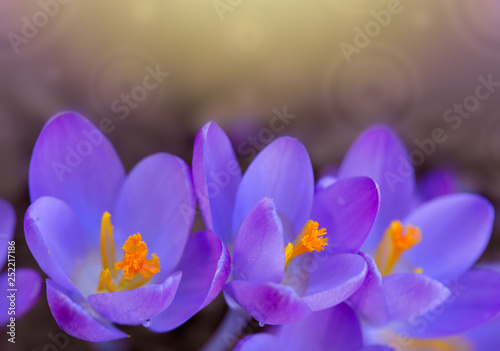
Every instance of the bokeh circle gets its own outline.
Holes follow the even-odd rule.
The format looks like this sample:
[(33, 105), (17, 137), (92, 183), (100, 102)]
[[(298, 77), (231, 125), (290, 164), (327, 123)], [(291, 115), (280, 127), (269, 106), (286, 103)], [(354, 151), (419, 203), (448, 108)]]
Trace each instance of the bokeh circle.
[(496, 0), (470, 1), (457, 0), (445, 0), (447, 17), (452, 28), (461, 41), (465, 43), (470, 48), (483, 56), (495, 59), (500, 58), (500, 32), (499, 28), (500, 18), (500, 2)]
[(0, 62), (19, 59), (19, 57), (29, 57), (42, 51), (47, 50), (48, 44), (55, 44), (61, 37), (67, 33), (66, 28), (75, 23), (75, 19), (85, 1), (68, 0), (34, 1), (2, 0), (0, 3)]
[[(157, 70), (163, 74), (169, 74), (168, 67), (164, 67), (154, 56), (147, 51), (134, 47), (119, 47), (106, 52), (93, 64), (89, 75), (88, 90), (90, 102), (94, 111), (102, 116), (125, 119), (132, 115), (142, 120), (148, 119), (158, 113), (167, 96), (166, 92), (169, 77), (160, 76), (158, 81), (153, 77), (148, 79), (144, 84), (146, 76), (151, 76), (151, 72)], [(122, 100), (124, 94), (130, 97), (130, 104)], [(152, 85), (155, 88), (149, 89)], [(128, 113), (124, 110), (128, 109)]]
[(417, 68), (413, 61), (401, 51), (394, 47), (375, 43), (372, 43), (359, 54), (352, 56), (350, 64), (340, 52), (338, 57), (327, 67), (322, 84), (322, 93), (323, 103), (328, 115), (339, 119), (348, 124), (364, 127), (371, 124), (379, 122), (393, 123), (402, 119), (413, 118), (421, 97), (421, 84)]

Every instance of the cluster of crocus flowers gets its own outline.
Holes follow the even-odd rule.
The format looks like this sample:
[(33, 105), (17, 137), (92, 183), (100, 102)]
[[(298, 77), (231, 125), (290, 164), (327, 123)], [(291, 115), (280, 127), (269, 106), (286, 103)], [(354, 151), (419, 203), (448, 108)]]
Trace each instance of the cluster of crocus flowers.
[[(17, 247), (22, 244), (17, 245), (14, 240), (14, 235), (16, 223), (16, 217), (14, 209), (6, 200), (0, 198), (0, 271), (4, 266), (7, 270), (0, 275), (0, 290), (4, 295), (0, 300), (0, 325), (4, 326), (10, 323), (11, 318), (19, 318), (31, 309), (39, 299), (42, 289), (42, 279), (38, 273), (31, 269), (16, 266)], [(15, 295), (14, 299), (9, 298), (11, 294)]]
[(35, 146), (30, 166), (29, 182), (32, 204), (26, 214), (24, 226), (27, 244), (41, 268), (49, 277), (47, 281), (47, 297), (51, 311), (61, 329), (72, 336), (85, 340), (99, 342), (122, 338), (128, 336), (112, 324), (143, 325), (156, 332), (164, 332), (178, 327), (207, 305), (219, 294), (229, 273), (230, 257), (223, 243), (214, 233), (207, 231), (190, 234), (196, 206), (191, 173), (187, 165), (179, 158), (162, 152), (143, 159), (127, 176), (119, 158), (111, 144), (98, 128), (76, 113), (66, 112), (53, 117), (44, 127)]
[[(228, 303), (232, 308), (245, 310), (262, 324), (276, 325), (299, 321), (314, 312), (330, 308), (344, 301), (357, 291), (365, 279), (368, 265), (357, 253), (370, 231), (376, 218), (379, 202), (377, 186), (370, 178), (356, 177), (337, 182), (316, 197), (313, 169), (306, 148), (297, 140), (287, 136), (277, 139), (260, 152), (243, 175), (228, 137), (216, 123), (210, 122), (201, 129), (195, 140), (193, 163), (194, 182), (203, 217), (208, 228), (220, 235), (232, 252), (233, 266), (231, 277), (224, 290)], [(216, 181), (224, 178), (225, 182), (221, 184)], [(214, 184), (220, 184), (214, 191)]]
[[(500, 312), (500, 274), (492, 269), (473, 267), (488, 244), (495, 214), (489, 201), (477, 195), (457, 192), (458, 187), (448, 172), (431, 173), (418, 188), (407, 149), (392, 130), (384, 126), (371, 127), (358, 138), (337, 170), (315, 182), (313, 168), (305, 147), (295, 138), (281, 137), (272, 142), (257, 155), (243, 174), (228, 136), (215, 122), (209, 122), (197, 134), (194, 146), (192, 173), (183, 160), (168, 154), (149, 155), (127, 175), (109, 140), (81, 115), (68, 112), (54, 117), (44, 126), (33, 152), (29, 178), (32, 203), (25, 216), (26, 242), (43, 271), (48, 275), (47, 296), (52, 314), (61, 328), (70, 335), (89, 341), (107, 341), (127, 336), (113, 324), (145, 326), (158, 333), (177, 328), (211, 302), (222, 290), (230, 309), (250, 315), (269, 331), (242, 339), (235, 350), (303, 350), (384, 351), (394, 349), (471, 349), (478, 335), (490, 334)], [(197, 200), (207, 230), (190, 235)]]
[[(472, 267), (484, 250), (490, 238), (494, 216), (492, 206), (479, 195), (454, 193), (458, 187), (449, 173), (440, 171), (428, 175), (418, 190), (407, 150), (392, 130), (383, 126), (371, 128), (361, 135), (351, 148), (338, 171), (323, 178), (317, 184), (317, 197), (340, 182), (352, 177), (367, 176), (375, 181), (380, 191), (380, 209), (370, 234), (359, 253), (367, 261), (368, 271), (364, 284), (346, 301), (358, 314), (347, 316), (347, 304), (341, 317), (340, 304), (329, 312), (342, 320), (342, 329), (327, 326), (326, 312), (315, 312), (305, 320), (271, 329), (266, 333), (247, 337), (239, 343), (236, 349), (241, 351), (282, 349), (299, 350), (304, 348), (322, 350), (481, 350), (491, 350), (498, 345), (498, 318), (500, 311), (500, 275), (487, 267)], [(337, 332), (347, 330), (353, 335), (346, 341)], [(363, 328), (358, 327), (360, 319), (364, 321)], [(361, 329), (364, 337), (359, 337)]]

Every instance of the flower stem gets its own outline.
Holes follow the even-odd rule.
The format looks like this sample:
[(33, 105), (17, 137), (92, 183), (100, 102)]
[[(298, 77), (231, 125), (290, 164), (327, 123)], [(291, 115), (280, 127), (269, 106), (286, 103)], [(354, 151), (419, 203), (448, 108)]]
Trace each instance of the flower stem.
[(223, 320), (215, 333), (204, 346), (200, 351), (228, 351), (232, 350), (236, 343), (239, 341), (243, 334), (248, 334), (253, 332), (248, 328), (247, 327), (252, 319), (252, 317), (247, 312), (241, 309), (234, 309), (228, 308)]

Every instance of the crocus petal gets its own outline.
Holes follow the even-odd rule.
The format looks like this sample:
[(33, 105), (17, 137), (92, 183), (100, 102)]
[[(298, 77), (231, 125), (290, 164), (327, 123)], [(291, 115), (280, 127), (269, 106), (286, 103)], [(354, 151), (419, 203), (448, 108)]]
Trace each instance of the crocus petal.
[(280, 342), (284, 345), (283, 350), (296, 351), (301, 351), (305, 350), (318, 351), (328, 350), (335, 351), (351, 351), (358, 350), (362, 345), (363, 341), (360, 323), (354, 311), (344, 303), (339, 305), (319, 312), (315, 312), (301, 321), (284, 325), (278, 328), (276, 335)]
[(307, 222), (312, 205), (314, 193), (314, 174), (309, 156), (304, 146), (298, 140), (288, 137), (282, 137), (273, 142), (263, 150), (259, 154), (250, 165), (243, 177), (237, 195), (233, 223), (233, 232), (236, 233), (242, 222), (259, 201), (266, 197), (273, 199), (278, 213), (283, 223), (285, 232), (290, 234), (286, 239), (292, 241), (292, 233), (296, 236)]
[(339, 171), (339, 178), (345, 178), (359, 176), (366, 176), (374, 180), (380, 188), (380, 210), (372, 233), (363, 247), (364, 251), (371, 252), (375, 249), (385, 230), (393, 220), (403, 219), (410, 211), (413, 205), (413, 198), (415, 194), (415, 181), (414, 170), (409, 160), (409, 155), (407, 149), (395, 133), (387, 126), (375, 126), (365, 131), (351, 147), (344, 159)]
[(271, 334), (265, 333), (261, 333), (248, 336), (242, 339), (235, 347), (233, 351), (265, 351), (284, 350), (284, 346), (276, 336)]
[[(7, 295), (0, 299), (0, 309), (1, 313), (0, 320), (1, 326), (8, 322), (12, 315), (7, 314), (10, 311), (14, 311), (16, 319), (20, 317), (30, 310), (38, 300), (41, 294), (43, 281), (40, 275), (35, 270), (24, 268), (17, 268), (14, 280), (9, 280), (8, 273), (0, 274), (0, 290)], [(15, 294), (15, 310), (10, 310), (9, 310), (11, 301), (10, 301), (9, 296), (11, 293)], [(9, 284), (11, 283), (15, 284), (12, 286)]]
[(410, 262), (413, 267), (422, 267), (425, 274), (438, 280), (452, 279), (462, 274), (476, 262), (484, 251), (490, 238), (494, 219), (494, 211), (492, 205), (486, 200), (480, 196), (471, 194), (455, 194), (436, 199), (421, 206), (405, 219), (405, 223), (421, 228), (422, 241), (404, 254), (404, 259)]
[(379, 204), (379, 198), (377, 186), (371, 179), (362, 177), (340, 180), (326, 189), (317, 193), (314, 202), (311, 218), (327, 229), (328, 237), (328, 245), (334, 253), (357, 253), (367, 238), (373, 226), (377, 215)]
[(288, 323), (297, 321), (307, 316), (311, 311), (307, 305), (293, 289), (287, 286), (273, 283), (259, 283), (248, 281), (231, 281), (224, 288), (225, 292), (258, 321), (261, 323), (275, 325)]
[(416, 338), (441, 338), (460, 334), (489, 322), (495, 318), (500, 311), (500, 274), (489, 270), (473, 269), (454, 281), (450, 282), (448, 286), (452, 293), (449, 299), (424, 315), (403, 326), (402, 329), (407, 334)]
[(43, 196), (55, 197), (63, 200), (73, 208), (90, 237), (97, 242), (103, 213), (112, 209), (125, 176), (124, 168), (112, 145), (97, 127), (82, 116), (73, 112), (64, 112), (50, 119), (41, 132), (34, 149), (30, 165), (29, 178), (30, 193), (32, 202)]
[(219, 237), (215, 234), (208, 231), (197, 233), (190, 237), (182, 258), (176, 270), (182, 271), (183, 275), (176, 295), (171, 305), (163, 312), (151, 320), (151, 324), (150, 329), (156, 332), (164, 332), (172, 330), (181, 325), (206, 306), (222, 291), (230, 272), (230, 256), (227, 249)]
[(190, 232), (194, 218), (196, 206), (190, 171), (186, 163), (177, 157), (164, 153), (159, 153), (146, 158), (136, 165), (127, 177), (118, 199), (115, 215), (112, 219), (116, 227), (115, 240), (119, 245), (123, 245), (128, 237), (140, 232), (151, 253), (156, 253), (160, 259), (161, 271), (155, 278), (156, 282), (164, 280), (179, 262)]
[(386, 299), (382, 287), (382, 277), (373, 259), (368, 255), (364, 253), (360, 253), (360, 256), (366, 260), (368, 269), (365, 280), (362, 285), (349, 299), (349, 301), (354, 308), (371, 324), (379, 326), (386, 324), (389, 320), (389, 313)]
[(282, 224), (277, 214), (276, 209), (272, 200), (265, 198), (256, 205), (242, 223), (238, 234), (236, 238), (233, 257), (234, 261), (234, 271), (235, 279), (263, 282), (268, 281), (278, 283), (282, 281), (285, 269), (285, 256)]
[(358, 255), (350, 254), (344, 254), (323, 258), (317, 258), (318, 264), (307, 264), (305, 270), (308, 272), (309, 286), (303, 299), (312, 311), (316, 311), (332, 307), (348, 299), (362, 284), (366, 276), (367, 270), (367, 265), (365, 260)]
[[(28, 209), (25, 217), (24, 226), (26, 241), (31, 252), (42, 270), (59, 285), (68, 290), (75, 290), (74, 283), (78, 282), (78, 268), (82, 266), (89, 252), (84, 232), (74, 211), (64, 201), (50, 197), (42, 197), (35, 201)], [(94, 275), (96, 285), (91, 288), (96, 288), (100, 270), (95, 270)]]
[(439, 197), (456, 193), (460, 191), (460, 186), (458, 178), (456, 174), (448, 170), (442, 169), (437, 169), (439, 170), (434, 170), (427, 173), (422, 176), (419, 181), (419, 191), (418, 191), (421, 201), (428, 201)]
[(0, 198), (0, 270), (1, 270), (7, 258), (8, 252), (9, 241), (11, 241), (14, 236), (16, 217), (14, 209), (8, 202)]
[(196, 193), (200, 205), (200, 209), (207, 228), (220, 236), (228, 246), (232, 240), (232, 218), (236, 194), (241, 181), (242, 173), (230, 141), (222, 129), (214, 122), (208, 122), (197, 134), (194, 145), (193, 158), (193, 175)]
[(172, 302), (174, 298), (183, 274), (179, 272), (174, 274), (166, 279), (162, 284), (157, 284), (141, 287), (136, 289), (104, 293), (95, 294), (88, 296), (88, 302), (91, 307), (103, 317), (113, 322), (126, 325), (136, 325), (147, 322), (165, 310)]
[(47, 280), (47, 298), (51, 312), (59, 327), (68, 334), (76, 338), (92, 342), (103, 342), (128, 337), (125, 333), (112, 326), (112, 325), (89, 314), (89, 310), (84, 307), (83, 303), (79, 303), (73, 298), (62, 290), (50, 280)]
[(421, 274), (416, 274), (405, 273), (401, 274), (394, 274), (383, 277), (382, 287), (387, 303), (389, 316), (392, 321), (406, 321), (414, 319), (424, 314), (438, 306), (442, 303), (449, 297), (451, 293), (449, 289), (439, 282)]

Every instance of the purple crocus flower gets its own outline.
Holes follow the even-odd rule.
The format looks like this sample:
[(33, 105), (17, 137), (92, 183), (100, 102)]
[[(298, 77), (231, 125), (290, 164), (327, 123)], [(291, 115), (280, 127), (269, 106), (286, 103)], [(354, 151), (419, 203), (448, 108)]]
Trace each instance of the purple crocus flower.
[(297, 140), (289, 137), (278, 138), (259, 153), (242, 176), (235, 153), (227, 136), (217, 124), (210, 122), (201, 129), (195, 140), (193, 163), (194, 182), (203, 217), (208, 228), (218, 234), (232, 251), (234, 263), (231, 280), (224, 289), (229, 304), (234, 308), (241, 307), (262, 324), (282, 324), (297, 321), (316, 311), (326, 309), (341, 303), (357, 290), (365, 278), (367, 266), (365, 261), (357, 253), (371, 229), (378, 209), (378, 192), (375, 184), (370, 178), (362, 177), (339, 181), (326, 191), (315, 197), (314, 175), (310, 159), (305, 147)]
[(441, 196), (421, 204), (416, 189), (413, 167), (409, 160), (409, 153), (394, 132), (386, 126), (376, 126), (363, 133), (349, 150), (339, 170), (339, 180), (356, 176), (368, 176), (376, 181), (380, 189), (381, 200), (379, 213), (374, 227), (362, 249), (368, 254), (361, 254), (368, 262), (368, 272), (366, 282), (349, 300), (368, 322), (378, 326), (387, 326), (408, 338), (432, 339), (460, 334), (489, 321), (500, 311), (500, 275), (491, 271), (471, 268), (484, 251), (490, 238), (494, 217), (494, 211), (490, 203), (481, 196), (463, 193)]
[(310, 351), (392, 351), (390, 347), (381, 345), (363, 346), (363, 339), (361, 326), (357, 316), (354, 310), (346, 304), (342, 303), (332, 308), (317, 312), (312, 313), (311, 315), (300, 321), (277, 327), (273, 327), (269, 332), (251, 335), (240, 341), (235, 348), (235, 351), (272, 351), (276, 350), (299, 351), (307, 350)]
[(157, 332), (170, 330), (182, 324), (210, 302), (220, 293), (229, 272), (230, 260), (226, 247), (216, 235), (208, 231), (189, 235), (194, 217), (195, 201), (190, 170), (181, 159), (162, 152), (145, 158), (126, 176), (124, 168), (112, 145), (95, 126), (82, 116), (72, 112), (64, 112), (51, 119), (42, 130), (34, 149), (30, 166), (29, 183), (32, 203), (25, 216), (25, 232), (28, 245), (39, 265), (50, 278), (47, 282), (47, 298), (52, 313), (61, 329), (72, 336), (88, 341), (99, 342), (122, 338), (128, 336), (111, 324), (135, 325), (142, 324)]
[[(0, 270), (7, 265), (7, 271), (0, 275), (0, 288), (2, 292), (8, 294), (0, 299), (0, 323), (3, 327), (10, 323), (10, 318), (13, 317), (17, 319), (30, 310), (38, 300), (41, 294), (42, 280), (39, 274), (32, 269), (16, 267), (17, 244), (12, 245), (12, 241), (14, 237), (16, 218), (15, 212), (12, 206), (6, 201), (0, 198)], [(16, 297), (11, 307), (11, 299), (6, 297), (12, 293)], [(9, 264), (9, 253), (11, 259)]]

